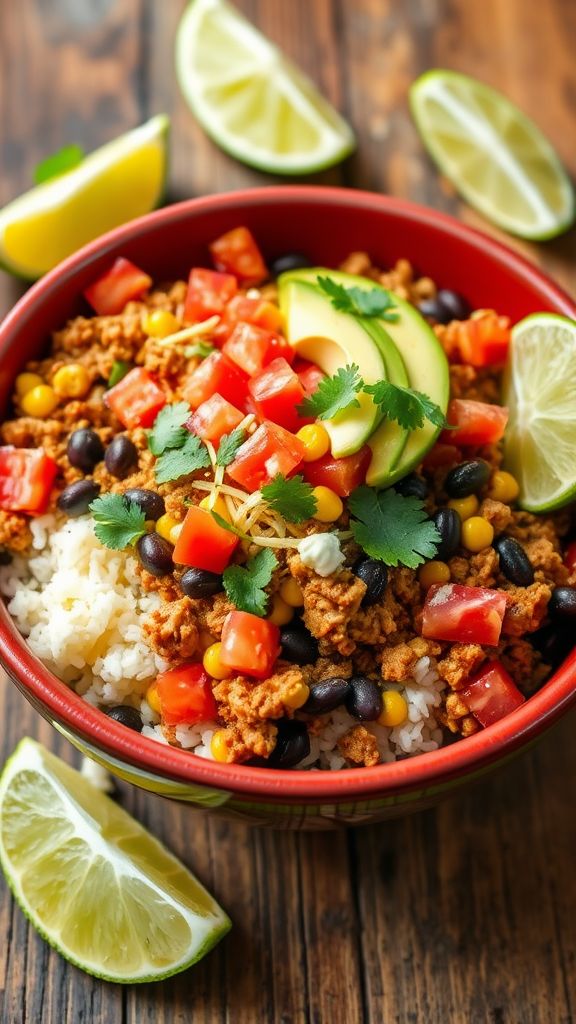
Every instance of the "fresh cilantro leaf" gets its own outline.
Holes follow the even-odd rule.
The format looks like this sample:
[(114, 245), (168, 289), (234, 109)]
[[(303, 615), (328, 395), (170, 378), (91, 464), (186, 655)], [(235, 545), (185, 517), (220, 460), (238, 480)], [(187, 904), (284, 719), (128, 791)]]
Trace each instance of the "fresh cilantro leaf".
[(360, 407), (356, 395), (365, 386), (359, 374), (359, 368), (355, 363), (339, 368), (334, 376), (325, 378), (320, 382), (316, 391), (302, 402), (297, 408), (298, 413), (304, 416), (314, 416), (322, 420), (331, 419), (341, 412), (352, 407)]
[(148, 434), (148, 445), (152, 453), (156, 456), (161, 456), (166, 449), (180, 448), (190, 435), (183, 425), (190, 416), (190, 408), (187, 402), (180, 402), (165, 406), (157, 415), (153, 425)]
[(357, 316), (361, 316), (382, 319), (389, 322), (396, 322), (399, 315), (394, 304), (395, 300), (391, 293), (379, 287), (375, 287), (368, 290), (356, 287), (346, 287), (338, 283), (329, 277), (318, 276), (317, 282), (320, 287), (329, 297), (333, 305), (337, 310)]
[(185, 349), (184, 354), (186, 358), (196, 358), (205, 359), (215, 350), (215, 346), (209, 342), (200, 340)]
[(268, 596), (263, 589), (270, 581), (278, 563), (276, 557), (270, 549), (264, 547), (252, 558), (248, 560), (245, 566), (236, 565), (230, 566), (224, 570), (223, 577), (224, 588), (229, 599), (238, 609), (259, 616), (265, 616), (267, 607)]
[(219, 466), (225, 467), (231, 463), (234, 459), (238, 450), (246, 439), (246, 432), (242, 429), (238, 427), (229, 434), (222, 435), (217, 452), (216, 463)]
[(164, 452), (158, 459), (155, 465), (155, 477), (158, 484), (178, 479), (197, 470), (209, 467), (211, 463), (208, 450), (199, 437), (186, 431), (187, 436), (181, 448), (172, 448)]
[(414, 569), (428, 558), (434, 557), (441, 539), (435, 525), (427, 516), (421, 500), (411, 496), (406, 498), (392, 489), (379, 492), (367, 486), (360, 486), (348, 498), (348, 507), (352, 517), (350, 527), (353, 537), (368, 555), (391, 566), (402, 564)]
[(264, 485), (261, 489), (262, 495), (272, 509), (278, 513), (289, 522), (300, 523), (312, 517), (317, 510), (317, 503), (313, 493), (313, 488), (310, 484), (306, 483), (300, 474), (288, 479), (279, 473), (270, 484)]
[(126, 501), (123, 495), (115, 493), (107, 493), (96, 498), (89, 507), (94, 519), (94, 531), (100, 542), (111, 549), (120, 550), (135, 542), (146, 532), (145, 521), (145, 514), (139, 505), (133, 502)]
[(81, 146), (75, 144), (71, 144), (63, 147), (57, 152), (43, 159), (36, 167), (34, 171), (34, 181), (37, 185), (61, 175), (77, 166), (83, 161), (85, 154)]
[(422, 427), (426, 418), (437, 427), (446, 427), (446, 419), (439, 406), (426, 395), (420, 392), (383, 380), (371, 385), (365, 385), (364, 391), (372, 395), (375, 403), (380, 406), (386, 417), (397, 421), (401, 427), (411, 430)]
[(211, 516), (220, 527), (232, 533), (242, 539), (251, 542), (255, 539), (245, 533), (238, 528), (223, 517), (212, 508), (210, 511)]
[(114, 361), (107, 383), (107, 390), (115, 386), (133, 368), (131, 363), (124, 361)]

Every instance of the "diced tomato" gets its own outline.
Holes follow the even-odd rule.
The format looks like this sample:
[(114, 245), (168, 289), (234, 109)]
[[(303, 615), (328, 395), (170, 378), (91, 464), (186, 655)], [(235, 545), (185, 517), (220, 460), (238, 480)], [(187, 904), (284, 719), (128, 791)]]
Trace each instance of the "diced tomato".
[(193, 323), (203, 321), (215, 315), (222, 315), (226, 305), (237, 292), (237, 279), (232, 275), (218, 272), (203, 268), (193, 268), (190, 272), (186, 297), (184, 315), (185, 320)]
[(150, 427), (154, 421), (158, 412), (166, 405), (167, 398), (145, 369), (138, 367), (128, 372), (114, 387), (105, 392), (104, 401), (124, 426), (129, 429), (140, 427)]
[(254, 376), (259, 373), (271, 362), (276, 358), (283, 357), (290, 363), (294, 360), (294, 350), (282, 336), (249, 323), (238, 322), (230, 336), (223, 346), (223, 352), (245, 372), (250, 376)]
[(208, 511), (192, 505), (188, 511), (173, 552), (173, 559), (175, 563), (206, 570), (218, 574), (223, 572), (239, 542), (239, 538), (219, 525)]
[(210, 678), (203, 668), (202, 663), (184, 663), (178, 667), (160, 674), (155, 681), (161, 708), (161, 714), (167, 725), (176, 725), (181, 723), (192, 724), (216, 719), (217, 709)]
[(134, 264), (122, 256), (115, 260), (110, 269), (83, 291), (85, 297), (98, 315), (115, 315), (121, 313), (128, 302), (141, 296), (152, 284), (152, 278)]
[(457, 584), (434, 584), (428, 590), (423, 609), (422, 635), (427, 638), (457, 642), (482, 644), (494, 646), (498, 643), (506, 608), (506, 596), (503, 592), (480, 587), (474, 587)]
[(502, 365), (506, 360), (510, 339), (510, 319), (491, 310), (485, 310), (480, 314), (458, 324), (456, 330), (456, 346), (461, 358), (464, 362), (476, 367), (481, 367), (495, 365)]
[(325, 376), (324, 372), (316, 364), (302, 360), (297, 360), (294, 364), (294, 371), (298, 374), (306, 396), (307, 397), (314, 393)]
[(564, 563), (570, 573), (572, 573), (576, 567), (576, 541), (572, 541), (567, 547), (564, 558)]
[(204, 440), (208, 440), (215, 444), (219, 442), (222, 436), (234, 430), (244, 418), (244, 414), (219, 394), (215, 393), (206, 401), (201, 404), (186, 423), (186, 427)]
[(304, 446), (296, 436), (275, 423), (264, 422), (239, 449), (235, 459), (227, 468), (228, 475), (249, 492), (255, 491), (279, 474), (287, 476), (301, 463), (304, 452)]
[(58, 467), (56, 461), (44, 453), (43, 448), (33, 449), (18, 448), (11, 446), (2, 446), (0, 450), (0, 510), (38, 514), (45, 511)]
[(293, 432), (297, 431), (302, 425), (303, 421), (297, 411), (297, 407), (304, 398), (304, 390), (299, 379), (283, 357), (274, 360), (259, 374), (250, 381), (248, 386), (258, 415), (262, 420), (270, 420)]
[(442, 442), (457, 445), (481, 445), (495, 443), (503, 437), (508, 419), (509, 412), (507, 407), (477, 401), (461, 399), (454, 399), (449, 402), (447, 413), (447, 422), (455, 428), (443, 431), (440, 438)]
[(426, 470), (432, 471), (439, 468), (453, 465), (462, 462), (462, 453), (458, 447), (438, 441), (426, 455), (423, 461), (423, 465)]
[(226, 233), (214, 241), (209, 247), (214, 264), (217, 270), (234, 274), (243, 285), (257, 284), (268, 277), (268, 270), (255, 240), (248, 228), (241, 226)]
[(247, 376), (220, 351), (215, 351), (202, 361), (183, 385), (183, 396), (193, 409), (197, 409), (201, 404), (211, 398), (213, 394), (217, 393), (236, 406), (243, 408), (247, 397)]
[(507, 671), (499, 661), (494, 660), (487, 663), (481, 671), (470, 681), (466, 687), (458, 691), (458, 695), (468, 707), (470, 711), (483, 727), (487, 727), (505, 716), (525, 702), (525, 697), (520, 691)]
[(232, 611), (225, 617), (221, 638), (220, 659), (223, 665), (238, 672), (260, 679), (267, 678), (271, 673), (274, 664), (280, 652), (280, 629), (268, 620), (243, 611)]
[(222, 315), (221, 322), (215, 329), (211, 338), (219, 347), (227, 340), (237, 323), (241, 321), (255, 325), (269, 331), (280, 332), (283, 328), (283, 317), (278, 307), (273, 303), (260, 297), (250, 297), (242, 293), (234, 296), (227, 305)]
[(371, 457), (371, 452), (368, 446), (364, 446), (355, 454), (340, 458), (334, 458), (329, 453), (317, 460), (304, 464), (302, 471), (305, 478), (312, 486), (326, 486), (332, 490), (341, 497), (347, 497), (359, 486), (365, 482), (366, 473)]

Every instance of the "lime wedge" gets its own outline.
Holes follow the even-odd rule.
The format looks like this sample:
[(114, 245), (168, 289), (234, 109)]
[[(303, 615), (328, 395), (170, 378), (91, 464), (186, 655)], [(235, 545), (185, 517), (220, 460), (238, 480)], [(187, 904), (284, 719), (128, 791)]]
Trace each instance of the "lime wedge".
[(162, 198), (167, 167), (167, 134), (170, 120), (164, 115), (158, 115), (143, 125), (114, 140), (91, 154), (75, 168), (32, 189), (8, 204), (0, 213), (0, 263), (10, 272), (28, 279), (38, 278), (80, 247), (108, 230), (148, 212), (158, 205)]
[(505, 438), (505, 466), (516, 478), (520, 486), (519, 504), (526, 510), (537, 513), (552, 510), (564, 505), (576, 497), (576, 322), (551, 313), (535, 313), (513, 327), (509, 362), (504, 379), (503, 401), (509, 408), (510, 416)]
[(176, 69), (181, 89), (192, 111), (205, 130), (221, 148), (245, 163), (270, 172), (289, 175), (315, 172), (339, 162), (351, 152), (355, 144), (354, 136), (349, 126), (319, 93), (311, 81), (225, 0), (192, 0), (180, 21), (176, 42)]
[(411, 109), (425, 146), (442, 171), (469, 203), (490, 220), (505, 230), (525, 238), (542, 240), (556, 236), (571, 225), (575, 216), (575, 197), (571, 183), (555, 151), (536, 125), (501, 93), (468, 76), (440, 68), (427, 72), (415, 81), (410, 90)]
[(0, 781), (0, 860), (11, 888), (22, 909), (43, 937), (71, 962), (89, 973), (112, 981), (125, 983), (156, 981), (183, 970), (206, 954), (229, 929), (231, 921), (194, 876), (123, 810), (79, 774), (31, 739), (23, 739), (5, 766)]

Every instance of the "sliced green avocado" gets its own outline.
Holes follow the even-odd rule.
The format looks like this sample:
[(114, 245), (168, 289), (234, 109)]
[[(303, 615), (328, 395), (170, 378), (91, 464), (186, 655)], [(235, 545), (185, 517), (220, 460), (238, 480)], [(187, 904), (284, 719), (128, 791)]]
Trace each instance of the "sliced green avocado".
[[(413, 306), (394, 295), (394, 302), (399, 316), (396, 322), (373, 320), (395, 343), (408, 373), (410, 387), (427, 395), (446, 413), (449, 396), (449, 378), (448, 363), (444, 352), (433, 331)], [(396, 464), (390, 467), (386, 452), (382, 459), (379, 454), (379, 439), (374, 435), (369, 442), (373, 455), (367, 474), (367, 483), (371, 486), (388, 485), (404, 476), (419, 464), (436, 439), (440, 429), (427, 420), (422, 427), (410, 432), (406, 443)], [(327, 276), (346, 287), (356, 287), (368, 290), (381, 287), (371, 279), (324, 268), (307, 268), (282, 274), (278, 281), (281, 306), (283, 310), (286, 292), (295, 280), (314, 283), (319, 275)]]
[[(283, 290), (283, 308), (285, 313), (287, 338), (299, 355), (316, 363), (326, 374), (333, 376), (339, 368), (354, 364), (358, 366), (361, 377), (367, 383), (374, 383), (387, 377), (386, 365), (380, 348), (357, 318), (336, 310), (327, 297), (311, 283), (295, 280), (288, 282)], [(381, 421), (382, 417), (371, 396), (360, 392), (357, 397), (360, 405), (343, 411), (332, 419), (322, 421), (331, 439), (331, 449), (333, 457), (342, 457), (355, 453), (362, 447)]]

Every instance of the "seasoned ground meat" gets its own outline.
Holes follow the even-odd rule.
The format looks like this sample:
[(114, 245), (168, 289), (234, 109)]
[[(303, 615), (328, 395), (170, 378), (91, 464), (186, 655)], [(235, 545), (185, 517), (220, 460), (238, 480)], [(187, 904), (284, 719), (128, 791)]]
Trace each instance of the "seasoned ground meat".
[(163, 603), (160, 608), (152, 612), (143, 624), (143, 633), (151, 648), (162, 657), (172, 661), (175, 656), (182, 660), (192, 659), (198, 652), (199, 646), (199, 630), (192, 603), (188, 597), (181, 597), (181, 599)]
[(218, 703), (219, 713), (223, 720), (230, 723), (235, 723), (243, 721), (251, 722), (292, 716), (295, 709), (305, 702), (308, 688), (305, 674), (300, 668), (293, 666), (284, 666), (264, 681), (256, 682), (240, 676), (218, 682), (213, 688), (214, 695)]
[(502, 630), (505, 635), (520, 637), (527, 633), (535, 631), (542, 623), (546, 613), (546, 609), (552, 592), (551, 587), (546, 584), (537, 582), (525, 588), (508, 584), (506, 588), (507, 605)]
[(441, 645), (437, 642), (425, 640), (419, 636), (408, 642), (385, 647), (382, 652), (381, 659), (381, 673), (383, 680), (401, 682), (409, 678), (413, 673), (415, 664), (422, 656), (435, 657), (441, 652)]
[(380, 759), (376, 738), (362, 724), (353, 727), (338, 740), (338, 748), (343, 756), (353, 765), (370, 767), (379, 763)]
[(290, 571), (302, 589), (304, 604), (303, 622), (313, 635), (321, 641), (321, 650), (327, 654), (334, 649), (343, 656), (351, 655), (356, 645), (354, 640), (349, 634), (349, 623), (359, 607), (366, 590), (365, 584), (346, 569), (328, 577), (318, 576), (314, 571), (303, 565), (298, 556), (293, 556), (289, 561)]
[(269, 722), (261, 721), (257, 723), (242, 721), (228, 725), (225, 730), (226, 745), (228, 752), (226, 759), (229, 762), (243, 762), (255, 757), (267, 759), (275, 748), (278, 729), (275, 725)]
[(466, 644), (456, 643), (451, 646), (447, 655), (438, 662), (438, 673), (448, 684), (454, 690), (459, 690), (480, 667), (487, 655), (479, 644)]

